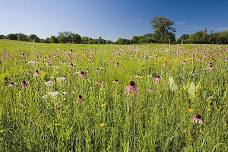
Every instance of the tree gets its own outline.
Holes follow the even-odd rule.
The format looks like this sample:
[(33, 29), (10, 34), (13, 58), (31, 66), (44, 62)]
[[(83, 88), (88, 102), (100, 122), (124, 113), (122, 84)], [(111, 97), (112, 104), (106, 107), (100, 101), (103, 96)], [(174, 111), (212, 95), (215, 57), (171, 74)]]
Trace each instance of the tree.
[(134, 36), (132, 39), (133, 44), (138, 44), (139, 42), (139, 36)]
[(156, 39), (159, 43), (167, 43), (174, 42), (175, 40), (175, 35), (176, 29), (173, 27), (174, 23), (173, 21), (164, 17), (157, 16), (152, 19), (151, 24), (154, 30), (154, 35)]
[(183, 44), (188, 43), (189, 37), (189, 35), (188, 34), (184, 34), (176, 41), (179, 43), (185, 43)]
[(82, 37), (81, 39), (81, 43), (84, 44), (90, 44), (90, 41), (92, 41), (92, 39), (88, 37)]
[(22, 33), (16, 33), (17, 37), (17, 40), (20, 41), (28, 41), (28, 36)]
[(32, 41), (39, 42), (40, 42), (40, 38), (36, 35), (34, 34), (32, 34), (28, 36), (28, 41), (34, 42)]
[(18, 39), (17, 34), (8, 34), (7, 37), (9, 40), (17, 40)]
[(48, 41), (51, 43), (58, 43), (58, 39), (54, 36), (51, 36)]
[(221, 44), (228, 44), (228, 31), (224, 31), (223, 33), (222, 31), (219, 35), (219, 40)]
[(118, 44), (132, 44), (132, 41), (127, 39), (120, 38), (115, 42)]
[(71, 43), (73, 43), (80, 44), (81, 42), (81, 36), (78, 34), (71, 33), (70, 35)]
[(2, 35), (0, 35), (0, 39), (6, 39), (6, 36)]
[(60, 43), (71, 43), (72, 42), (72, 38), (71, 37), (72, 33), (70, 32), (59, 32), (57, 38)]
[(195, 43), (202, 44), (208, 43), (208, 38), (209, 40), (207, 32), (206, 33), (206, 29), (205, 31), (200, 31), (195, 33), (189, 36), (191, 37), (189, 38), (191, 43)]

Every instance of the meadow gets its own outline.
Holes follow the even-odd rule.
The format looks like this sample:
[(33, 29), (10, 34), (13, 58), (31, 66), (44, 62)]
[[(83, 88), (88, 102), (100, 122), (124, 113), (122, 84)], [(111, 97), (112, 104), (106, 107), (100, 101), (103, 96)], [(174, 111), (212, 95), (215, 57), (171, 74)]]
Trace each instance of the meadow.
[(164, 45), (160, 44), (140, 45), (85, 45), (63, 44), (48, 44), (0, 40), (0, 152), (27, 151), (57, 151), (61, 152), (74, 151), (94, 151), (101, 152), (105, 151), (136, 152), (159, 151), (176, 152), (180, 151), (187, 152), (228, 152), (228, 45)]

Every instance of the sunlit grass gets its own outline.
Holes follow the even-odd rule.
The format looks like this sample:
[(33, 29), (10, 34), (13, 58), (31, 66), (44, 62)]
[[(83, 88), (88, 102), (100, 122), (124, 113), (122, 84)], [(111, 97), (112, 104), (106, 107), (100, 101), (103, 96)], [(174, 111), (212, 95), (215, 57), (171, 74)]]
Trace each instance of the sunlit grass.
[[(0, 129), (0, 151), (187, 151), (228, 151), (228, 67), (226, 59), (228, 55), (228, 46), (222, 45), (139, 45), (131, 46), (103, 45), (44, 44), (9, 41), (0, 41), (0, 80), (1, 84), (0, 91), (0, 118), (1, 122)], [(134, 81), (138, 91), (137, 95), (126, 95), (125, 88), (129, 85), (130, 81)], [(203, 123), (193, 122), (192, 117), (197, 114), (201, 115)], [(29, 81), (28, 87), (21, 87), (21, 81)], [(157, 74), (162, 78), (159, 82), (154, 81)], [(39, 77), (33, 77), (36, 70), (40, 73)], [(45, 85), (47, 81), (52, 81), (53, 85)], [(79, 75), (82, 71), (86, 73), (85, 77)], [(66, 80), (60, 80), (65, 76)], [(13, 82), (13, 87), (9, 86)]]

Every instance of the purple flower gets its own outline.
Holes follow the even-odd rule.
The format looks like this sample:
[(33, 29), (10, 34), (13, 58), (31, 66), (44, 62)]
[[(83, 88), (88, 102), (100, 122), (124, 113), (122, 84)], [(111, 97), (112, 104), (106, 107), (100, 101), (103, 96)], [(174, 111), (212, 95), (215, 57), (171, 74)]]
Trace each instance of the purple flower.
[(40, 77), (40, 74), (38, 70), (32, 75), (35, 77)]
[(85, 79), (87, 76), (87, 74), (83, 71), (80, 72), (80, 77), (81, 79)]
[(197, 114), (193, 116), (192, 119), (193, 122), (201, 124), (203, 123), (202, 116), (198, 114)]
[(21, 82), (22, 89), (23, 88), (28, 88), (29, 86), (29, 82), (24, 80), (24, 81)]
[(129, 85), (127, 86), (125, 91), (127, 95), (128, 95), (132, 94), (136, 96), (138, 94), (138, 90), (136, 85), (134, 81), (131, 81)]
[(156, 75), (154, 79), (156, 83), (160, 83), (161, 79), (160, 75)]
[(81, 106), (83, 103), (84, 99), (82, 95), (79, 95), (78, 97), (78, 101), (80, 104)]

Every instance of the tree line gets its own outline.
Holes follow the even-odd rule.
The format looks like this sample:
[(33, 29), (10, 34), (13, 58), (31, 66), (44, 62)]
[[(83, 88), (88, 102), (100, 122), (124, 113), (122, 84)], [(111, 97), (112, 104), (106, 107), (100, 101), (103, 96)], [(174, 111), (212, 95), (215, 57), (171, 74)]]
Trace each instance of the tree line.
[(21, 33), (17, 33), (5, 35), (0, 35), (0, 39), (5, 39), (23, 41), (37, 42), (46, 43), (62, 43), (85, 44), (114, 44), (112, 43), (119, 44), (141, 44), (154, 43), (185, 44), (193, 43), (198, 44), (228, 44), (228, 31), (218, 32), (214, 33), (214, 32), (209, 33), (208, 34), (207, 29), (191, 34), (184, 34), (179, 38), (177, 40), (175, 34), (176, 30), (174, 27), (175, 23), (172, 20), (165, 17), (156, 16), (150, 22), (154, 32), (139, 36), (134, 36), (130, 39), (120, 38), (118, 40), (114, 42), (110, 40), (106, 40), (100, 37), (97, 39), (92, 38), (88, 37), (83, 37), (78, 34), (70, 32), (59, 32), (57, 36), (51, 36), (45, 39), (42, 39), (38, 37), (38, 36), (34, 34), (28, 35)]
[(207, 29), (203, 30), (205, 31), (199, 31), (195, 33), (191, 34), (183, 34), (178, 40), (177, 38), (177, 43), (192, 44), (228, 44), (228, 31), (218, 32), (214, 33), (213, 31), (209, 33), (208, 34)]
[(19, 41), (37, 42), (44, 43), (65, 43), (82, 44), (110, 44), (114, 43), (110, 40), (107, 40), (103, 39), (100, 37), (97, 39), (92, 38), (88, 37), (83, 37), (78, 34), (77, 34), (70, 32), (59, 32), (57, 36), (53, 36), (53, 35), (45, 39), (42, 39), (38, 37), (38, 36), (34, 34), (28, 35), (21, 33), (12, 33), (5, 36), (6, 35), (0, 35), (0, 39), (18, 40)]

